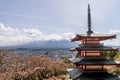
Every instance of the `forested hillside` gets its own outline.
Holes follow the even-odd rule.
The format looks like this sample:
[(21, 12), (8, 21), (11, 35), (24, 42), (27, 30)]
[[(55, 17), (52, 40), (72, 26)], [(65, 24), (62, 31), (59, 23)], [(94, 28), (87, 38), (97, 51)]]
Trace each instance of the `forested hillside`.
[[(54, 60), (48, 57), (38, 56), (27, 57), (23, 57), (17, 54), (13, 54), (12, 50), (1, 50), (0, 53), (0, 80), (64, 80), (69, 78), (69, 76), (67, 72), (67, 68), (70, 67), (76, 67), (74, 66), (73, 65), (73, 64), (69, 62), (67, 58), (66, 58), (59, 60)], [(119, 67), (109, 66), (105, 68), (108, 68), (109, 72), (111, 72), (111, 73), (120, 75), (120, 69)], [(112, 58), (112, 59), (116, 59), (116, 60), (120, 61), (120, 54), (117, 55)], [(108, 59), (111, 59), (110, 57), (111, 56), (107, 54), (105, 56), (110, 58)], [(111, 67), (114, 67), (114, 70), (111, 70)]]
[(59, 79), (57, 78), (61, 79), (65, 79), (67, 75), (67, 70), (66, 72), (68, 65), (69, 67), (67, 60), (63, 61), (64, 60), (55, 61), (47, 57), (39, 56), (34, 56), (25, 58), (18, 55), (11, 53), (13, 52), (9, 50), (5, 51), (2, 51), (1, 49), (0, 54), (0, 80), (41, 80), (46, 79), (44, 80)]

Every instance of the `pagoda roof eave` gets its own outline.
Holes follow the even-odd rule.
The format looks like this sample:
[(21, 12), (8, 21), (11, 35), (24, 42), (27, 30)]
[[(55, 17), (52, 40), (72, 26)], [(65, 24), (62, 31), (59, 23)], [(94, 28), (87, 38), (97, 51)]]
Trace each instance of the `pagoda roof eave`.
[(96, 51), (94, 50), (105, 51), (117, 51), (118, 52), (119, 51), (118, 48), (116, 48), (105, 46), (80, 46), (78, 47), (71, 51), (73, 51), (78, 50), (76, 51), (87, 50), (91, 50)]
[(83, 59), (79, 61), (77, 61), (73, 64), (84, 65), (120, 65), (120, 62), (119, 61), (115, 61), (106, 59)]
[(76, 51), (76, 48), (70, 48), (70, 51)]
[(71, 70), (67, 69), (67, 70), (72, 80), (73, 80), (78, 77), (83, 73), (79, 71), (78, 68), (73, 68), (75, 69), (69, 69)]
[(116, 75), (111, 74), (106, 72), (98, 72), (100, 73), (96, 72), (97, 73), (92, 72), (94, 73), (83, 73), (78, 77), (77, 77), (72, 80), (79, 80), (77, 79), (84, 80), (120, 80), (120, 77)]
[(69, 61), (73, 63), (75, 63), (81, 60), (80, 58), (70, 58)]
[(78, 68), (74, 68), (76, 69), (72, 69), (68, 70), (70, 69), (67, 70), (72, 80), (79, 80), (77, 79), (84, 80), (100, 80), (98, 79), (103, 80), (120, 80), (120, 77), (116, 75), (113, 75), (109, 73), (105, 72), (101, 72), (97, 73), (99, 72), (95, 72), (91, 73), (93, 72), (89, 73), (85, 73), (78, 70)]
[(71, 39), (72, 42), (77, 41), (84, 40), (82, 39), (89, 38), (99, 38), (100, 41), (110, 39), (116, 38), (116, 34), (108, 34), (110, 35), (106, 34), (94, 34), (90, 36), (84, 35), (86, 34), (80, 34), (82, 35), (78, 34), (74, 37), (76, 38)]
[[(103, 63), (105, 63), (105, 65), (120, 65), (120, 61), (113, 61), (113, 60), (108, 60), (108, 59), (91, 59), (91, 60), (88, 60), (89, 59), (71, 58), (71, 59), (69, 59), (72, 63), (77, 64), (81, 63), (82, 65), (94, 65), (94, 64), (96, 65), (98, 64), (101, 65), (101, 62), (103, 66)], [(103, 63), (102, 62), (103, 61)], [(96, 62), (95, 61), (96, 61)], [(92, 62), (93, 62), (93, 63)], [(109, 62), (109, 63), (108, 63)]]

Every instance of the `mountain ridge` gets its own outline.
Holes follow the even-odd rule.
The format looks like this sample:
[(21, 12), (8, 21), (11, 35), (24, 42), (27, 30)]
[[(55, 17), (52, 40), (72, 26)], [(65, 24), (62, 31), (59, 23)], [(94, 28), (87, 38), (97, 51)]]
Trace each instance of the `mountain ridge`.
[(37, 49), (43, 49), (56, 48), (56, 49), (59, 48), (68, 48), (77, 47), (78, 45), (77, 41), (76, 43), (75, 41), (74, 43), (69, 41), (70, 40), (59, 40), (61, 41), (54, 40), (50, 40), (48, 41), (35, 41), (24, 44), (19, 45), (7, 46), (0, 47), (0, 49), (19, 49), (17, 48), (26, 49), (34, 49), (32, 48)]

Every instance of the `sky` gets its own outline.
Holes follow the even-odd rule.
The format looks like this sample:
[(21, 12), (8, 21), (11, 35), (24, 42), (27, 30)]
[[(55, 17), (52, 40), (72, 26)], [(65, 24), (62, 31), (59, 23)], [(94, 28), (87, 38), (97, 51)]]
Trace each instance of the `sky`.
[(94, 32), (105, 33), (114, 33), (118, 35), (118, 38), (115, 40), (107, 42), (108, 45), (111, 44), (120, 46), (120, 40), (119, 42), (120, 32), (120, 6), (120, 0), (0, 0), (0, 46), (3, 46), (20, 44), (32, 41), (56, 40), (60, 40), (65, 39), (67, 40), (71, 38), (76, 34), (82, 33), (86, 33), (87, 27), (87, 8), (89, 3), (91, 8), (92, 24), (92, 29)]

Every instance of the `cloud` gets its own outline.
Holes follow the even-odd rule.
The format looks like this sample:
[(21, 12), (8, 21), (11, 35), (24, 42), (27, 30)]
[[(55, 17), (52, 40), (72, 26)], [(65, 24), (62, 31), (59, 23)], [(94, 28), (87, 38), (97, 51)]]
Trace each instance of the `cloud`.
[(1, 23), (0, 24), (0, 46), (4, 46), (15, 45), (27, 43), (33, 41), (41, 41), (56, 40), (58, 41), (63, 40), (69, 40), (75, 36), (75, 34), (71, 32), (70, 33), (66, 33), (61, 35), (56, 34), (46, 35), (41, 32), (43, 31), (39, 31), (41, 30), (30, 28), (32, 29), (25, 29), (27, 28), (20, 29), (8, 27)]
[(117, 38), (116, 39), (104, 41), (105, 46), (106, 45), (119, 46), (120, 46), (120, 30), (118, 30), (110, 29), (108, 33), (111, 34), (116, 34), (117, 36)]
[(115, 34), (120, 34), (120, 30), (117, 30), (111, 29), (110, 28), (109, 33), (113, 33), (112, 34), (114, 33)]
[[(0, 46), (5, 46), (16, 45), (28, 43), (34, 41), (44, 41), (42, 42), (51, 40), (53, 41), (68, 40), (70, 41), (70, 39), (74, 38), (76, 34), (75, 34), (71, 32), (66, 33), (59, 35), (61, 34), (57, 35), (59, 34), (52, 34), (46, 35), (39, 30), (34, 28), (21, 28), (23, 29), (14, 28), (7, 26), (3, 25), (5, 24), (0, 23)], [(111, 34), (117, 34), (117, 39), (109, 40), (102, 42), (106, 45), (120, 46), (120, 30), (118, 30), (110, 29), (108, 33)]]

